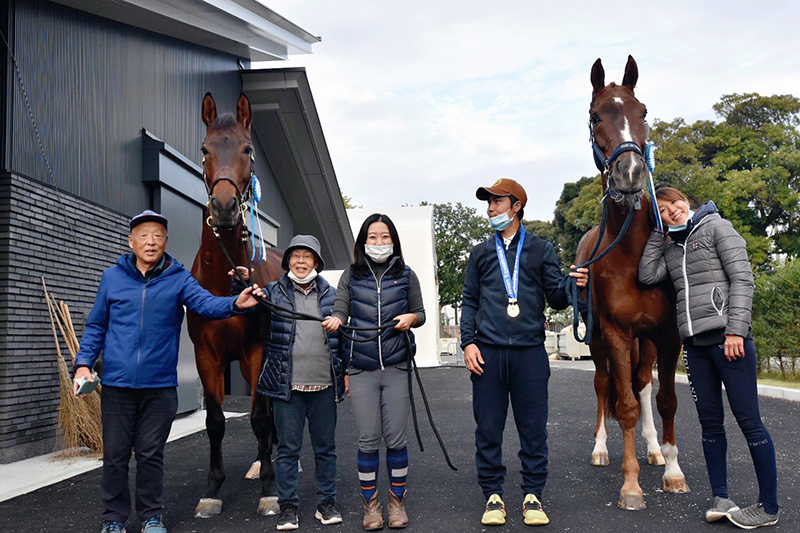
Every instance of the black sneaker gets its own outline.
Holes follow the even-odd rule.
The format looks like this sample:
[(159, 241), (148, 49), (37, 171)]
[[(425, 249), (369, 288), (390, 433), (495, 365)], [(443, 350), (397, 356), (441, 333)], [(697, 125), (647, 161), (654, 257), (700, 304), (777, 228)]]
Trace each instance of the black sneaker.
[(103, 521), (101, 526), (100, 533), (126, 533), (125, 528), (123, 523), (116, 521)]
[(298, 529), (299, 525), (298, 523), (297, 508), (295, 505), (289, 504), (285, 504), (280, 508), (280, 512), (277, 524), (277, 529), (282, 531)]
[(328, 525), (333, 524), (337, 524), (342, 522), (342, 516), (337, 503), (334, 498), (329, 498), (320, 502), (317, 507), (315, 515), (316, 519), (320, 520), (322, 524)]

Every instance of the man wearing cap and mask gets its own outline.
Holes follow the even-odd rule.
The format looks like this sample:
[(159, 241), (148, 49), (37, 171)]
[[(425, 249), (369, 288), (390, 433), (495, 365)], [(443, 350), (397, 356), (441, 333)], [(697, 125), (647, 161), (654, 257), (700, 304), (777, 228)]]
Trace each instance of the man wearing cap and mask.
[(122, 533), (131, 511), (131, 499), (128, 482), (128, 465), (133, 448), (137, 464), (136, 485), (136, 509), (144, 533), (167, 533), (162, 519), (163, 501), (163, 461), (165, 444), (178, 407), (177, 390), (177, 370), (180, 333), (185, 307), (207, 318), (223, 319), (257, 304), (250, 286), (237, 297), (216, 297), (204, 289), (180, 263), (167, 253), (167, 219), (160, 214), (147, 210), (131, 219), (128, 241), (132, 252), (121, 256), (115, 265), (103, 273), (94, 306), (87, 318), (75, 364), (75, 393), (82, 378), (93, 380), (91, 370), (102, 350), (103, 356), (102, 414), (104, 451), (101, 490), (104, 511), (101, 531), (105, 533)]
[[(270, 319), (269, 331), (264, 352), (264, 362), (256, 392), (271, 397), (278, 440), (275, 464), (275, 475), (280, 513), (277, 525), (278, 530), (298, 529), (298, 467), (306, 418), (315, 458), (315, 475), (317, 483), (317, 497), (315, 517), (324, 524), (336, 524), (343, 521), (338, 505), (336, 484), (337, 474), (335, 439), (337, 404), (344, 396), (344, 369), (348, 366), (339, 348), (339, 334), (326, 332), (318, 321), (297, 320), (272, 313)], [(284, 252), (282, 267), (288, 272), (276, 281), (268, 284), (256, 293), (279, 306), (322, 318), (332, 315), (336, 291), (319, 273), (324, 269), (319, 240), (312, 235), (296, 235)], [(236, 293), (242, 287), (233, 279), (232, 290)], [(247, 274), (247, 268), (237, 267), (244, 278)], [(268, 312), (267, 307), (259, 307), (255, 312)]]
[(495, 234), (484, 243), (475, 246), (471, 252), (463, 291), (461, 331), (466, 367), (470, 370), (473, 387), (473, 411), (476, 423), (476, 461), (479, 484), (488, 502), (481, 520), (484, 525), (501, 525), (505, 523), (506, 512), (502, 497), (506, 469), (502, 462), (502, 442), (510, 396), (521, 447), (519, 454), (522, 464), (523, 517), (526, 525), (544, 525), (550, 522), (542, 507), (542, 493), (546, 482), (548, 458), (547, 434), (549, 362), (544, 346), (545, 300), (553, 309), (567, 308), (566, 278), (562, 276), (556, 252), (551, 243), (525, 231), (521, 223), (528, 196), (523, 187), (514, 180), (502, 178), (489, 187), (480, 187), (476, 193), (477, 198), (488, 202), (487, 214)]

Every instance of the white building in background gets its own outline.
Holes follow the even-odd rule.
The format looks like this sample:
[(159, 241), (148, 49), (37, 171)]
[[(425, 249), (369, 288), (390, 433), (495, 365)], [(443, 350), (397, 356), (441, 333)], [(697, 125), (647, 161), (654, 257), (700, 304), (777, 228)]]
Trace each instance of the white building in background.
[[(377, 212), (386, 215), (394, 222), (400, 238), (404, 260), (416, 273), (420, 282), (426, 315), (426, 321), (424, 325), (413, 330), (417, 344), (416, 362), (419, 367), (434, 367), (440, 365), (439, 330), (438, 280), (436, 276), (436, 258), (432, 206), (416, 206), (418, 207), (372, 208), (362, 208), (347, 210), (347, 216), (355, 238), (364, 220), (370, 215)], [(323, 275), (327, 281), (336, 286), (342, 271), (325, 270)]]

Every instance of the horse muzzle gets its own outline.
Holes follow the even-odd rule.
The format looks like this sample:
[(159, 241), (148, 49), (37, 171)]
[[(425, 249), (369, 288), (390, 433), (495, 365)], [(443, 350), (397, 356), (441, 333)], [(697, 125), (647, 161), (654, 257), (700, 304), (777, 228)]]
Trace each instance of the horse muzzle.
[(208, 202), (210, 225), (220, 228), (233, 228), (238, 224), (241, 214), (240, 206), (236, 196), (232, 196), (226, 200), (220, 199), (213, 195)]
[(639, 192), (647, 187), (649, 175), (647, 167), (643, 157), (637, 153), (630, 151), (622, 154), (614, 160), (608, 172), (609, 177), (613, 183), (613, 188), (618, 192), (622, 194), (634, 194)]

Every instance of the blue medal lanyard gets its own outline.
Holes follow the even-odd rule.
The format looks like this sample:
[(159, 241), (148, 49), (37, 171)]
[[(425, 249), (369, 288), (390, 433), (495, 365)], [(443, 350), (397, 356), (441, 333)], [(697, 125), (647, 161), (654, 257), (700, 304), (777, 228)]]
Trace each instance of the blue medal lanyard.
[(505, 248), (499, 234), (495, 233), (495, 238), (496, 250), (505, 286), (509, 299), (509, 304), (516, 304), (517, 302), (519, 279), (519, 268), (521, 252), (523, 247), (525, 236), (524, 226), (520, 225), (520, 234), (515, 261), (513, 274), (509, 272), (509, 268), (505, 253)]

